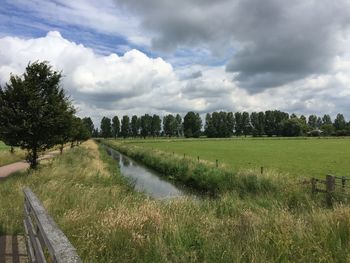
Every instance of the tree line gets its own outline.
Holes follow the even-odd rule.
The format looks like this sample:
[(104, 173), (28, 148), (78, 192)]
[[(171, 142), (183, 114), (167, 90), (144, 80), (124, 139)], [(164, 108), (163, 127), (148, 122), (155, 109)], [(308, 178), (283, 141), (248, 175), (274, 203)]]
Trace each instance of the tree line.
[(124, 137), (151, 137), (166, 136), (170, 137), (175, 136), (193, 137), (206, 136), (210, 138), (215, 138), (237, 136), (286, 136), (290, 137), (299, 136), (345, 136), (350, 135), (350, 123), (346, 121), (343, 114), (338, 114), (333, 122), (330, 115), (326, 114), (322, 116), (310, 115), (307, 117), (303, 115), (299, 116), (276, 110), (269, 110), (264, 112), (228, 112), (220, 111), (206, 114), (203, 128), (202, 120), (199, 114), (191, 111), (186, 114), (183, 119), (179, 114), (174, 115), (172, 114), (165, 115), (162, 119), (158, 114), (151, 115), (147, 114), (140, 116), (134, 115), (130, 118), (126, 115), (122, 116), (121, 121), (117, 115), (111, 119), (107, 117), (103, 117), (101, 121), (100, 130), (96, 129), (90, 130), (94, 137)]
[(144, 137), (142, 138), (151, 137), (166, 136), (173, 137), (171, 136), (199, 137), (201, 134), (202, 122), (198, 113), (188, 112), (183, 120), (179, 114), (174, 115), (170, 114), (166, 115), (162, 118), (156, 114), (152, 115), (146, 114), (141, 116), (133, 115), (130, 120), (130, 116), (124, 115), (120, 120), (118, 116), (115, 116), (111, 119), (107, 117), (102, 118), (99, 131), (97, 128), (92, 130), (92, 135), (95, 137), (102, 137), (106, 138), (111, 137), (117, 138), (118, 137)]

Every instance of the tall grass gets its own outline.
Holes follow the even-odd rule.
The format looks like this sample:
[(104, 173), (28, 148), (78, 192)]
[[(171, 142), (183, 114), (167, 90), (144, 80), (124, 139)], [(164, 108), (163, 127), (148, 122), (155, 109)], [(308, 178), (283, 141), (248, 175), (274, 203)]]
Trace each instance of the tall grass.
[(10, 151), (10, 147), (3, 147), (1, 148), (0, 149), (0, 166), (2, 166), (15, 162), (25, 159), (25, 151), (16, 148), (12, 154)]
[[(270, 195), (240, 195), (239, 191), (223, 191), (217, 199), (205, 198), (199, 201), (188, 198), (174, 199), (166, 202), (153, 200), (133, 191), (120, 174), (115, 162), (92, 142), (88, 142), (83, 146), (73, 149), (41, 166), (39, 170), (29, 174), (23, 173), (15, 175), (0, 183), (0, 234), (22, 233), (22, 212), (23, 198), (21, 190), (24, 185), (29, 186), (43, 202), (49, 212), (76, 248), (84, 262), (345, 262), (349, 261), (350, 208), (344, 205), (337, 206), (332, 209), (326, 209), (307, 195), (300, 201), (288, 205), (286, 198), (282, 201)], [(300, 198), (301, 194), (296, 192), (295, 199)]]

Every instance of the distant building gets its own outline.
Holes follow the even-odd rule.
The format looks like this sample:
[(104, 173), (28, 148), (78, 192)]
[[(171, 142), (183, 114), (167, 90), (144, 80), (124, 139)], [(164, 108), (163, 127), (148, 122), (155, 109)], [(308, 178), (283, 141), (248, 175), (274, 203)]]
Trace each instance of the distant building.
[(321, 136), (323, 132), (323, 131), (319, 129), (315, 129), (306, 133), (308, 134), (306, 135), (311, 136), (316, 136), (314, 137)]

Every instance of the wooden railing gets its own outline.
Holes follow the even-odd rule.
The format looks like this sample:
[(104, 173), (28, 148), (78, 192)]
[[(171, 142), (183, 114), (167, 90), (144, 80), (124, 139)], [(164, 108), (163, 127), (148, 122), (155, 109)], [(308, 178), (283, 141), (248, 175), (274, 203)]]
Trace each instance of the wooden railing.
[(75, 249), (64, 234), (58, 227), (51, 217), (47, 213), (40, 201), (28, 187), (23, 189), (25, 201), (24, 202), (24, 225), (26, 234), (28, 254), (30, 258), (30, 262), (60, 262), (65, 263), (82, 262), (77, 254)]

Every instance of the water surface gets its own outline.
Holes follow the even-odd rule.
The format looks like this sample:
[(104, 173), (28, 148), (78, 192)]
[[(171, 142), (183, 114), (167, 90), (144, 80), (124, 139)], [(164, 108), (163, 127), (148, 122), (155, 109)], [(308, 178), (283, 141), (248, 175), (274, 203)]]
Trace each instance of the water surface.
[(130, 158), (113, 149), (109, 147), (105, 146), (108, 154), (114, 159), (118, 162), (122, 176), (126, 177), (133, 183), (136, 190), (144, 193), (156, 199), (166, 199), (170, 198), (187, 196), (185, 191), (176, 186), (172, 183), (162, 178), (160, 174), (136, 162)]

